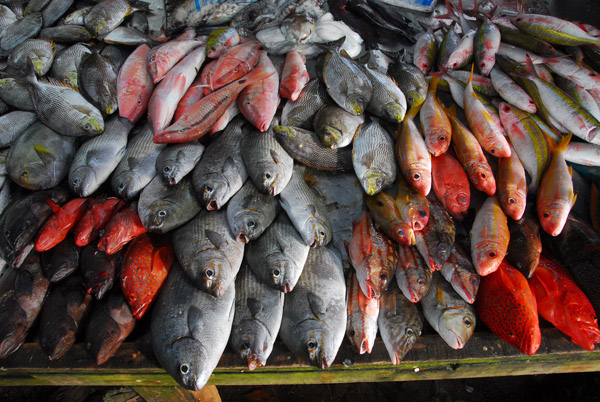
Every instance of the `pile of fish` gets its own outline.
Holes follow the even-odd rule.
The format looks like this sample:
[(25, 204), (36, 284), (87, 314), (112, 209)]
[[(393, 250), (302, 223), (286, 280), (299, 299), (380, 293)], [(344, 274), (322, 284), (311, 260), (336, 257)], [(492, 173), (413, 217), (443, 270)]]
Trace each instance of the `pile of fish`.
[[(0, 147), (0, 255), (9, 267), (0, 281), (0, 313), (6, 324), (0, 335), (0, 359), (17, 350), (40, 315), (40, 344), (51, 360), (61, 358), (84, 331), (86, 345), (100, 365), (110, 358), (154, 303), (151, 319), (152, 344), (159, 363), (183, 386), (197, 390), (205, 385), (228, 344), (253, 369), (266, 365), (277, 336), (292, 352), (322, 369), (331, 366), (345, 335), (359, 353), (371, 353), (378, 331), (394, 364), (399, 364), (428, 324), (451, 348), (462, 349), (475, 330), (476, 318), (523, 353), (535, 354), (541, 342), (538, 314), (590, 351), (600, 339), (595, 310), (600, 308), (599, 233), (570, 211), (576, 200), (570, 163), (598, 166), (600, 161), (600, 79), (600, 31), (590, 26), (534, 14), (492, 15), (447, 4), (447, 13), (432, 21), (417, 39), (410, 63), (404, 54), (380, 50), (390, 33), (411, 37), (411, 26), (393, 7), (377, 1), (299, 3), (260, 26), (243, 26), (245, 12), (268, 10), (275, 0), (243, 8), (228, 27), (179, 30), (174, 38), (148, 37), (144, 3), (131, 6), (123, 0), (105, 0), (85, 9), (78, 7), (53, 27), (73, 2), (32, 0), (23, 10), (14, 4), (0, 6), (0, 49), (7, 63), (0, 79)], [(598, 184), (592, 188), (591, 221), (598, 223)], [(85, 44), (93, 39), (132, 47)]]

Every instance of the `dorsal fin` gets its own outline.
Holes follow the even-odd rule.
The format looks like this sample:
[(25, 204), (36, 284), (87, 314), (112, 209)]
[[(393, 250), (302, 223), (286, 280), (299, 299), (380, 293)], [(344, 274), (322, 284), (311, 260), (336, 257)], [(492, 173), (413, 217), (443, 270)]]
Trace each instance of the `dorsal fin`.
[(62, 87), (66, 88), (79, 92), (79, 89), (71, 85), (53, 78), (51, 77), (43, 77), (39, 79), (40, 84), (49, 85), (58, 87)]

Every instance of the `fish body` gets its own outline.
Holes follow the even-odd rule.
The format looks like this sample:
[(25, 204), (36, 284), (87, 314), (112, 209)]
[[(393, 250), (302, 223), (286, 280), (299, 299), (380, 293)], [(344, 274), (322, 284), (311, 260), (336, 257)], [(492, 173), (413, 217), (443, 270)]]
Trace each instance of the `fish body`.
[(287, 101), (283, 108), (281, 116), (281, 126), (292, 126), (305, 129), (312, 129), (313, 121), (317, 113), (328, 101), (327, 91), (324, 84), (318, 79), (314, 79), (309, 81), (301, 92), (298, 98), (294, 101)]
[(474, 29), (469, 29), (462, 37), (452, 52), (448, 56), (446, 62), (441, 66), (447, 70), (453, 70), (458, 69), (470, 63), (472, 59), (474, 51), (474, 41), (477, 31)]
[(455, 242), (456, 227), (452, 219), (440, 202), (434, 199), (430, 199), (429, 208), (430, 214), (428, 224), (421, 230), (415, 233), (416, 241), (416, 247), (429, 266), (431, 271), (440, 270), (449, 257)]
[(553, 44), (568, 46), (588, 44), (600, 45), (600, 39), (589, 34), (583, 29), (576, 24), (550, 15), (526, 14), (520, 14), (511, 20), (519, 29), (531, 35)]
[(405, 116), (407, 109), (407, 104), (406, 97), (391, 77), (375, 69), (365, 66), (363, 70), (370, 80), (373, 88), (373, 92), (371, 98), (366, 106), (366, 110), (376, 116), (384, 119), (393, 123), (401, 123)]
[(438, 77), (434, 77), (428, 88), (427, 96), (420, 110), (420, 120), (428, 151), (434, 156), (438, 156), (446, 152), (449, 148), (452, 134), (452, 130), (450, 121), (436, 95)]
[(240, 36), (236, 29), (232, 27), (226, 28), (219, 28), (212, 31), (208, 36), (206, 42), (206, 54), (208, 58), (218, 58), (226, 51), (228, 47), (238, 45), (240, 41)]
[(428, 86), (425, 77), (420, 69), (411, 63), (406, 63), (399, 61), (392, 64), (388, 70), (388, 74), (395, 80), (398, 86), (406, 98), (408, 108), (421, 104), (425, 99)]
[(396, 175), (396, 169), (393, 150), (393, 142), (390, 136), (378, 122), (374, 121), (361, 127), (354, 137), (352, 153), (354, 169), (362, 185), (364, 190), (368, 195), (373, 196), (389, 186), (395, 181)]
[(498, 172), (497, 195), (499, 201), (506, 215), (510, 217), (514, 220), (520, 220), (525, 211), (527, 193), (526, 176), (524, 167), (513, 148), (511, 146), (511, 156), (507, 158), (500, 158), (498, 162)]
[(306, 66), (306, 58), (302, 55), (294, 51), (289, 51), (286, 55), (281, 74), (281, 80), (279, 86), (279, 92), (281, 97), (294, 101), (298, 99), (303, 89), (308, 83), (310, 79)]
[(474, 39), (474, 60), (483, 76), (488, 76), (493, 68), (495, 63), (495, 56), (500, 45), (501, 37), (501, 33), (497, 26), (489, 19), (485, 17), (484, 21), (479, 28)]
[(118, 72), (112, 62), (107, 58), (101, 55), (96, 51), (92, 51), (91, 55), (84, 55), (77, 71), (78, 77), (82, 77), (78, 82), (78, 86), (81, 93), (89, 99), (100, 110), (109, 115), (117, 111), (118, 105), (117, 80)]
[(418, 303), (427, 292), (432, 282), (432, 271), (423, 258), (416, 247), (412, 247), (400, 245), (398, 249), (398, 262), (395, 273), (397, 285), (400, 290), (407, 300), (413, 303)]
[(467, 252), (456, 242), (454, 247), (448, 259), (444, 264), (440, 272), (445, 279), (449, 282), (457, 293), (468, 303), (473, 304), (476, 298), (480, 282), (480, 276), (476, 271)]
[(506, 217), (496, 196), (492, 196), (487, 198), (483, 205), (477, 213), (470, 233), (471, 239), (471, 254), (473, 262), (478, 273), (482, 276), (488, 275), (498, 269), (504, 258), (507, 252), (510, 236)]
[(96, 35), (94, 36), (102, 37), (113, 30), (122, 23), (125, 17), (131, 14), (134, 11), (127, 1), (123, 0), (105, 0), (94, 5), (90, 11), (86, 15), (84, 19), (86, 27), (92, 31)]
[(0, 50), (5, 53), (10, 51), (18, 46), (28, 39), (36, 36), (42, 27), (43, 18), (42, 13), (36, 12), (15, 21), (4, 29), (0, 39)]
[(104, 233), (101, 237), (98, 243), (98, 250), (105, 252), (110, 255), (115, 254), (129, 242), (139, 235), (144, 234), (147, 230), (143, 225), (139, 217), (137, 210), (137, 202), (134, 202), (127, 208), (120, 211), (114, 215), (105, 226)]
[(117, 79), (117, 91), (119, 116), (126, 118), (134, 124), (143, 116), (147, 109), (149, 101), (154, 89), (154, 83), (150, 74), (146, 66), (146, 61), (151, 48), (147, 44), (142, 44), (133, 51), (125, 61), (119, 72)]
[(102, 299), (108, 290), (113, 287), (117, 263), (117, 258), (98, 250), (94, 243), (84, 247), (81, 252), (79, 268), (82, 276), (82, 283), (87, 293), (92, 295), (98, 300)]
[(64, 240), (68, 233), (75, 225), (88, 206), (89, 199), (81, 198), (76, 198), (67, 202), (61, 207), (52, 202), (49, 202), (50, 207), (53, 209), (54, 213), (45, 223), (39, 232), (35, 245), (36, 251), (41, 252), (46, 251), (52, 248)]
[(245, 243), (257, 239), (274, 220), (278, 211), (278, 201), (270, 195), (259, 192), (257, 188), (252, 181), (247, 181), (242, 187), (232, 198), (228, 204), (227, 213), (227, 219), (232, 233), (236, 240)]
[(424, 139), (414, 122), (412, 116), (407, 116), (404, 120), (400, 129), (397, 134), (396, 149), (396, 154), (400, 169), (407, 182), (422, 195), (425, 196), (430, 192), (431, 186), (431, 158)]
[(354, 137), (364, 122), (364, 115), (356, 116), (347, 112), (343, 109), (336, 105), (326, 105), (319, 110), (315, 117), (313, 126), (322, 143), (332, 149), (345, 147), (351, 143)]
[(205, 149), (205, 146), (195, 141), (172, 145), (165, 147), (156, 159), (156, 171), (162, 179), (164, 183), (172, 186), (177, 184), (189, 173), (193, 170), (200, 160)]
[(395, 197), (395, 201), (400, 213), (401, 218), (406, 222), (410, 224), (414, 231), (422, 230), (427, 225), (429, 218), (429, 200), (419, 192), (410, 186), (404, 179), (401, 174), (398, 178), (398, 189)]
[(75, 244), (73, 240), (69, 237), (50, 250), (41, 254), (41, 260), (42, 268), (46, 277), (53, 283), (59, 282), (69, 276), (76, 271), (79, 265), (80, 249)]
[(50, 72), (51, 76), (59, 81), (74, 87), (78, 87), (78, 68), (85, 54), (91, 54), (91, 50), (83, 44), (77, 43), (58, 53), (54, 58)]
[(0, 146), (5, 147), (12, 145), (25, 130), (28, 127), (37, 121), (37, 117), (34, 112), (24, 111), (13, 111), (0, 116), (0, 132), (2, 133), (0, 136)]
[(432, 157), (432, 180), (434, 192), (444, 207), (450, 214), (454, 218), (461, 221), (470, 206), (470, 187), (468, 177), (459, 162), (449, 153), (445, 153), (438, 156)]
[[(153, 48), (146, 55), (147, 70), (154, 84), (158, 83), (167, 73), (174, 66), (184, 57), (196, 48), (205, 44), (204, 38), (194, 38), (195, 34), (193, 31), (188, 29), (179, 37), (175, 40), (169, 41)], [(181, 37), (188, 34), (188, 37), (183, 38)]]
[(248, 41), (228, 48), (218, 59), (213, 72), (210, 77), (210, 87), (213, 91), (220, 88), (241, 78), (252, 70), (258, 63), (260, 55), (260, 43), (253, 41)]
[(83, 214), (74, 229), (75, 244), (79, 247), (85, 246), (97, 238), (101, 230), (112, 217), (116, 213), (125, 206), (125, 202), (117, 198), (113, 197), (99, 196), (91, 202), (88, 208)]
[(517, 107), (526, 112), (531, 113), (536, 113), (537, 108), (535, 103), (525, 90), (524, 90), (499, 68), (496, 67), (491, 70), (490, 75), (494, 88), (506, 102)]
[(426, 76), (434, 65), (435, 66), (438, 55), (438, 48), (434, 34), (432, 29), (428, 27), (428, 29), (420, 35), (415, 44), (413, 55), (413, 64), (419, 68)]
[(507, 253), (507, 259), (510, 264), (516, 268), (527, 278), (531, 278), (535, 271), (538, 265), (542, 251), (542, 245), (540, 233), (540, 226), (531, 213), (526, 212), (522, 218), (518, 221), (509, 223), (510, 237)]
[(415, 238), (412, 226), (407, 222), (403, 220), (398, 207), (393, 197), (383, 191), (374, 195), (366, 198), (366, 203), (371, 216), (379, 228), (389, 237), (397, 243), (410, 246), (415, 244)]
[(377, 322), (379, 314), (379, 310), (380, 300), (376, 298), (369, 299), (362, 292), (355, 274), (351, 273), (346, 282), (346, 296), (347, 316), (346, 335), (356, 351), (360, 354), (371, 353), (377, 333)]

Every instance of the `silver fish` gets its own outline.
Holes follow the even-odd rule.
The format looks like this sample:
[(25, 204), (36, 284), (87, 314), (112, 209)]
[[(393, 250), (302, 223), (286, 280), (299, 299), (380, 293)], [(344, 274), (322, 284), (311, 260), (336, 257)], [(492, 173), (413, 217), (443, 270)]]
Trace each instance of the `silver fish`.
[(312, 129), (313, 120), (319, 109), (326, 104), (328, 98), (326, 88), (319, 79), (312, 79), (303, 89), (296, 101), (287, 101), (283, 108), (281, 116), (281, 126), (293, 126), (306, 129)]
[(2, 78), (0, 81), (0, 97), (5, 103), (18, 109), (26, 111), (34, 111), (34, 106), (28, 91), (28, 86), (24, 81), (13, 78)]
[(354, 137), (364, 122), (364, 115), (355, 116), (336, 105), (326, 105), (318, 111), (315, 117), (313, 125), (316, 133), (324, 145), (333, 149), (345, 147), (351, 143)]
[(79, 65), (84, 55), (91, 53), (91, 50), (83, 44), (78, 43), (71, 46), (57, 54), (52, 65), (50, 75), (59, 81), (77, 88), (78, 82), (78, 77), (77, 73)]
[(373, 87), (373, 93), (371, 98), (366, 107), (367, 111), (378, 117), (382, 118), (393, 123), (401, 123), (407, 111), (407, 103), (406, 98), (403, 93), (391, 77), (375, 69), (364, 67), (363, 71), (367, 74)]
[(0, 51), (5, 52), (10, 51), (18, 46), (26, 40), (37, 35), (42, 26), (42, 14), (38, 12), (39, 13), (32, 13), (21, 19), (19, 19), (4, 29), (0, 41)]
[(37, 121), (36, 113), (24, 111), (14, 111), (1, 116), (0, 117), (0, 147), (6, 147), (11, 145), (24, 131), (29, 126)]
[(444, 264), (440, 272), (444, 277), (452, 286), (457, 293), (466, 301), (471, 304), (474, 303), (480, 282), (480, 276), (475, 269), (470, 257), (457, 242), (447, 261)]
[(156, 170), (158, 174), (166, 184), (175, 185), (181, 181), (185, 176), (193, 170), (200, 160), (205, 148), (204, 146), (197, 141), (191, 141), (191, 142), (169, 145), (162, 150), (156, 161)]
[(9, 64), (19, 69), (25, 69), (30, 59), (32, 64), (33, 62), (35, 72), (40, 76), (45, 75), (50, 69), (54, 59), (54, 43), (48, 40), (42, 39), (28, 39), (12, 50), (8, 60)]
[(78, 82), (78, 86), (81, 93), (87, 98), (100, 110), (108, 115), (113, 113), (118, 109), (117, 94), (117, 71), (113, 63), (93, 49), (92, 54), (84, 55), (78, 68), (77, 75), (82, 78)]
[(74, 0), (50, 0), (49, 4), (42, 10), (43, 23), (43, 27), (48, 27), (54, 25), (66, 12), (70, 8), (74, 2)]

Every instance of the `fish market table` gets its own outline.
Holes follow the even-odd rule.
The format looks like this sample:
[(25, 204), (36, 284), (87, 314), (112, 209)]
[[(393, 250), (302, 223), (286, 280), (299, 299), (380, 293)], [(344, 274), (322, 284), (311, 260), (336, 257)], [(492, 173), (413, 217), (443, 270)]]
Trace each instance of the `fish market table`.
[[(281, 342), (277, 342), (266, 366), (250, 372), (238, 356), (227, 349), (207, 384), (212, 385), (238, 385), (303, 384), (427, 380), (600, 371), (600, 351), (587, 351), (573, 343), (557, 329), (543, 328), (542, 333), (542, 342), (537, 354), (532, 356), (524, 355), (491, 333), (477, 331), (462, 350), (453, 350), (437, 335), (426, 335), (421, 337), (399, 365), (391, 364), (388, 354), (380, 338), (376, 342), (371, 355), (357, 355), (348, 342), (344, 342), (333, 365), (324, 370), (307, 365), (303, 360), (292, 355)], [(64, 357), (57, 361), (49, 361), (37, 343), (25, 343), (17, 352), (0, 362), (0, 386), (99, 386), (172, 387), (177, 385), (174, 379), (157, 365), (148, 342), (124, 343), (115, 356), (102, 366), (97, 365), (81, 343), (76, 344)]]

